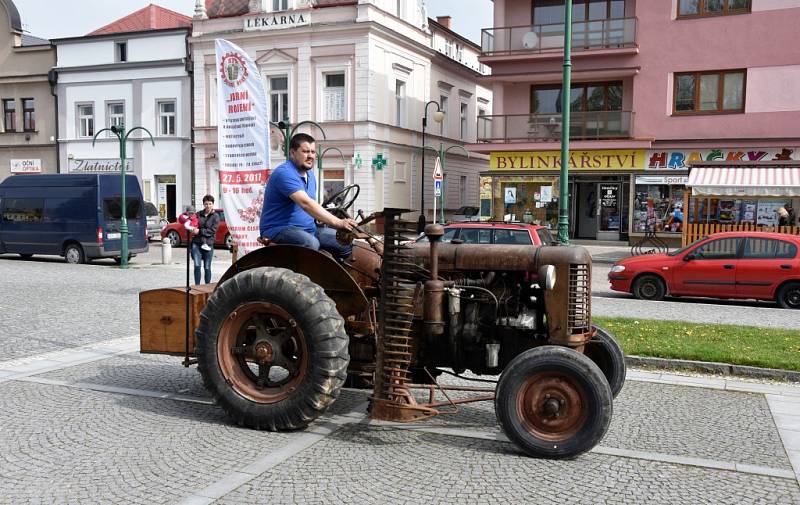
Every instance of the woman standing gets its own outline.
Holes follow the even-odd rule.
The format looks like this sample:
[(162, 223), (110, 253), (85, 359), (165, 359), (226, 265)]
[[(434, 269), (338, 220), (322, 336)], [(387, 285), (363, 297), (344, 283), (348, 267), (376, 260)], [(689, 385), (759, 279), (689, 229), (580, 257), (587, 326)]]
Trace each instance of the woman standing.
[[(198, 226), (193, 232), (193, 237), (191, 247), (191, 253), (194, 264), (194, 272), (195, 284), (200, 284), (201, 280), (201, 264), (204, 268), (205, 278), (205, 283), (210, 283), (211, 279), (211, 264), (213, 257), (213, 246), (220, 220), (219, 216), (214, 210), (214, 197), (210, 195), (203, 196), (203, 209), (198, 215)], [(210, 248), (202, 247), (206, 244), (212, 245)]]

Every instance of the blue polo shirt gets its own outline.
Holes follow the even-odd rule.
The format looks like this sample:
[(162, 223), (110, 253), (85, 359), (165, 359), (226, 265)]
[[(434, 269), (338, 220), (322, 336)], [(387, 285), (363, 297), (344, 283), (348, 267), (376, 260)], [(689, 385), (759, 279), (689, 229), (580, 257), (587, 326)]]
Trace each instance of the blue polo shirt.
[(260, 221), (260, 234), (264, 237), (273, 238), (281, 231), (290, 226), (298, 227), (314, 235), (316, 231), (316, 224), (314, 218), (288, 197), (297, 191), (304, 191), (314, 200), (316, 193), (316, 183), (313, 170), (306, 171), (306, 179), (302, 178), (301, 173), (291, 160), (287, 160), (272, 171), (266, 183), (264, 201)]

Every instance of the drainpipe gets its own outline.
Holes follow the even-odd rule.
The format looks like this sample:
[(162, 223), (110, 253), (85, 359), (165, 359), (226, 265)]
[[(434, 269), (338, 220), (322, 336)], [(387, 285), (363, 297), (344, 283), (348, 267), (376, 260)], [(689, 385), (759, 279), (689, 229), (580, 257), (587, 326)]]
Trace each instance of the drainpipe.
[(48, 80), (51, 90), (51, 94), (55, 100), (55, 137), (56, 159), (56, 173), (61, 173), (60, 166), (60, 152), (58, 144), (59, 134), (58, 96), (56, 90), (58, 76), (58, 72), (52, 67), (48, 72)]

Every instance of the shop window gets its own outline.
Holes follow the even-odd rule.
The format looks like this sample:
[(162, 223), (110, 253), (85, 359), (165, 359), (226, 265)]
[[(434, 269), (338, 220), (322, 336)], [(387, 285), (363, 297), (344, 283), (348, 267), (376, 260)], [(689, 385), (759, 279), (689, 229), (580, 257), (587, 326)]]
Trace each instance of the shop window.
[(642, 233), (650, 229), (659, 232), (682, 232), (684, 217), (683, 207), (684, 187), (671, 185), (644, 185), (636, 184), (635, 189), (635, 194), (633, 206), (633, 232)]
[(735, 70), (733, 71), (683, 73), (675, 74), (674, 91), (674, 110), (675, 114), (692, 113), (744, 112), (746, 70)]
[(750, 12), (751, 6), (751, 0), (679, 0), (678, 7), (678, 18), (688, 18), (708, 16), (729, 15), (746, 13)]
[[(485, 201), (482, 195), (481, 216), (487, 215), (485, 211), (491, 209), (493, 219), (499, 221), (508, 221), (523, 222), (542, 225), (552, 229), (557, 228), (558, 218), (558, 177), (551, 177), (543, 176), (522, 178), (509, 176), (500, 176), (493, 179), (491, 186), (491, 206)], [(481, 195), (486, 194), (482, 184)]]
[(736, 199), (713, 197), (691, 197), (690, 202), (689, 214), (688, 218), (690, 223), (708, 224), (750, 225), (754, 227), (766, 226), (771, 227), (778, 226), (779, 220), (778, 208), (783, 207), (791, 210), (792, 202), (787, 199)]

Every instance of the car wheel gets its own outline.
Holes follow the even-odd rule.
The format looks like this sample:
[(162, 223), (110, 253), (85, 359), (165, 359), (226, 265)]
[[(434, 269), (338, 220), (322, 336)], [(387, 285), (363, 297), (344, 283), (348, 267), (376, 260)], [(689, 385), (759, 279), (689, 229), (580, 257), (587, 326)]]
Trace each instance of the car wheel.
[(666, 293), (666, 288), (663, 281), (658, 277), (654, 275), (643, 275), (636, 280), (633, 286), (632, 291), (635, 297), (644, 300), (658, 301), (663, 299)]
[(777, 302), (782, 308), (791, 309), (800, 309), (800, 282), (789, 282), (780, 287), (777, 294)]
[(67, 263), (74, 264), (81, 264), (85, 262), (85, 257), (83, 249), (80, 245), (75, 243), (71, 243), (66, 246), (64, 252), (64, 257)]
[(169, 238), (172, 247), (177, 247), (181, 245), (181, 241), (180, 236), (178, 232), (174, 230), (170, 230), (167, 234), (167, 238)]

